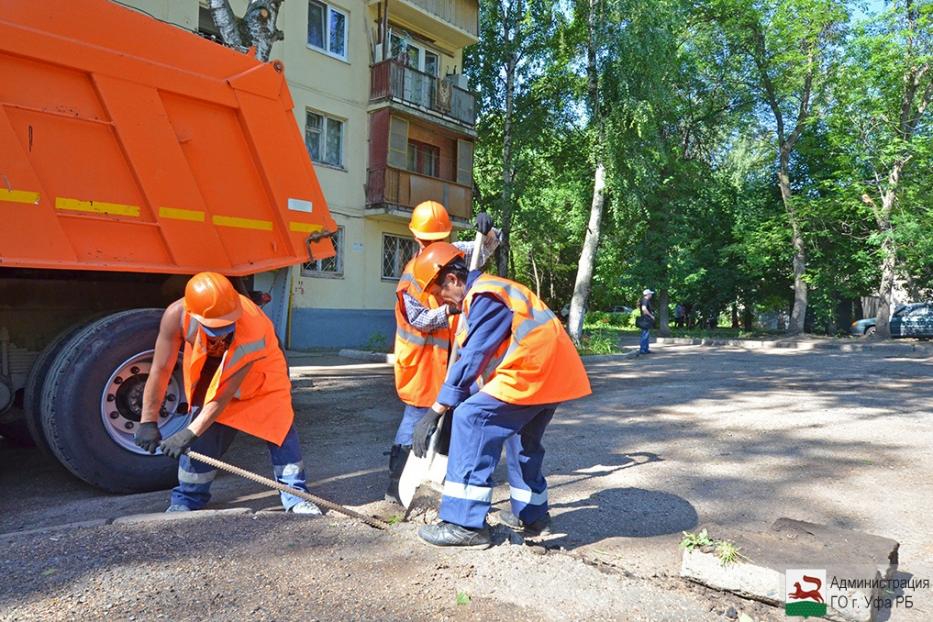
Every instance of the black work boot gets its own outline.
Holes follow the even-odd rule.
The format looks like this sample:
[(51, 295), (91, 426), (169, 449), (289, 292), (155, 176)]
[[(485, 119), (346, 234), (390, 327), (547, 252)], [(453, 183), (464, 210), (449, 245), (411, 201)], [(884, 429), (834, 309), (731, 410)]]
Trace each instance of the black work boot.
[(402, 505), (399, 495), (398, 485), (411, 449), (411, 445), (393, 445), (389, 454), (389, 485), (385, 495), (385, 500)]
[(418, 532), (419, 537), (425, 542), (434, 546), (443, 547), (486, 548), (491, 546), (490, 528), (486, 525), (479, 529), (469, 528), (443, 521), (437, 524), (424, 526)]
[(531, 536), (547, 534), (549, 531), (551, 520), (549, 513), (547, 513), (536, 521), (530, 524), (527, 524), (516, 516), (511, 511), (503, 510), (498, 513), (498, 517), (501, 522), (514, 530), (519, 531)]

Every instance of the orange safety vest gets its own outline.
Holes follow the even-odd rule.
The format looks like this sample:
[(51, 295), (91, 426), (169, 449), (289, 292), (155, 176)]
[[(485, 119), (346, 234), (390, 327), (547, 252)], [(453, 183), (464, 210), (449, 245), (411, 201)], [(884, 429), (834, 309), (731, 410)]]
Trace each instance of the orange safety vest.
[[(249, 363), (254, 363), (233, 398), (215, 421), (279, 445), (282, 443), (293, 422), (294, 416), (291, 400), (291, 384), (286, 360), (276, 337), (273, 324), (257, 305), (240, 294), (243, 313), (237, 321), (233, 339), (214, 375), (204, 397), (204, 404), (211, 402), (232, 375)], [(199, 322), (186, 311), (183, 316), (182, 327), (185, 341), (183, 363), (185, 391), (189, 405), (207, 359), (206, 336)]]
[(412, 271), (414, 258), (405, 267), (396, 290), (395, 314), (397, 325), (394, 348), (395, 360), (394, 368), (396, 388), (400, 399), (409, 406), (428, 407), (434, 403), (446, 376), (453, 332), (456, 326), (456, 316), (448, 317), (449, 327), (430, 333), (425, 333), (415, 328), (409, 323), (405, 309), (403, 294), (408, 293), (421, 301), (430, 309), (436, 309), (442, 305), (435, 297), (425, 294), (415, 280)]
[(478, 380), (482, 385), (482, 391), (504, 402), (520, 405), (552, 404), (579, 398), (591, 394), (590, 384), (582, 362), (574, 346), (559, 320), (535, 294), (521, 284), (503, 278), (482, 274), (474, 282), (463, 303), (463, 312), (456, 335), (458, 343), (462, 345), (469, 329), (469, 310), (474, 297), (481, 294), (493, 295), (502, 301), (512, 312), (511, 338), (504, 341), (481, 373)]

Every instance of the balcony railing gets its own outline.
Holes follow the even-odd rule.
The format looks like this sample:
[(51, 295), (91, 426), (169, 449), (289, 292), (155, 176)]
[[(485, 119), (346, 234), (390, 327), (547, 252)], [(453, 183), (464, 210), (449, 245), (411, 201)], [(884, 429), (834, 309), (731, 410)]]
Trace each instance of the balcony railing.
[(389, 59), (373, 65), (371, 76), (371, 101), (376, 102), (388, 99), (396, 99), (416, 107), (430, 111), (472, 128), (475, 123), (475, 98), (473, 94), (456, 86), (449, 79), (440, 79), (407, 66), (399, 61)]
[(472, 219), (472, 189), (454, 182), (423, 175), (410, 171), (386, 167), (368, 170), (367, 191), (367, 205), (371, 207), (391, 206), (412, 209), (419, 203), (426, 200), (438, 200), (446, 206), (449, 214), (456, 218), (467, 220)]

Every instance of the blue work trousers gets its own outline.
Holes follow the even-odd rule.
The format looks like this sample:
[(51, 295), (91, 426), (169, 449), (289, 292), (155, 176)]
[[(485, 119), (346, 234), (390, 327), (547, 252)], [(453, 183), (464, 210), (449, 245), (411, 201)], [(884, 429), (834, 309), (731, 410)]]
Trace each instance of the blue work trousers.
[(649, 351), (650, 329), (641, 329), (640, 346), (640, 352), (644, 353), (648, 353)]
[(411, 446), (413, 441), (413, 434), (414, 428), (417, 423), (430, 409), (429, 407), (417, 407), (406, 404), (403, 413), (403, 417), (397, 430), (394, 442), (397, 445)]
[(542, 472), (542, 465), (545, 452), (542, 442), (544, 432), (556, 409), (557, 404), (520, 406), (506, 403), (482, 392), (473, 395), (458, 406), (453, 413), (451, 439), (447, 471), (439, 513), (441, 520), (472, 528), (479, 528), (483, 526), (492, 501), (493, 487), (492, 477), (505, 445), (512, 513), (527, 524), (541, 519), (548, 510), (547, 484)]
[[(185, 506), (195, 511), (206, 506), (210, 499), (210, 487), (217, 473), (216, 469), (182, 454), (180, 458), (178, 474), (179, 484), (171, 492), (171, 504)], [(289, 430), (281, 446), (267, 441), (275, 478), (278, 482), (307, 491), (305, 474), (298, 435), (294, 425)], [(234, 428), (215, 422), (191, 445), (190, 449), (220, 460), (238, 432)], [(282, 504), (287, 511), (303, 500), (291, 494), (280, 493)]]

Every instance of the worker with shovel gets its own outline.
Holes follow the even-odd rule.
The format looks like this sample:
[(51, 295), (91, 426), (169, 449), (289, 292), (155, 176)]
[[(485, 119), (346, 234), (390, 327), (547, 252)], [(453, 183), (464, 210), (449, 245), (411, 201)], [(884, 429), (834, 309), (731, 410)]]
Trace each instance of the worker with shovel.
[[(199, 510), (207, 504), (216, 469), (187, 457), (188, 448), (212, 458), (221, 458), (239, 430), (267, 441), (276, 481), (307, 492), (299, 439), (295, 430), (288, 367), (271, 322), (256, 304), (236, 291), (229, 279), (217, 273), (201, 272), (188, 281), (183, 298), (169, 305), (162, 317), (151, 368), (144, 390), (141, 420), (135, 435), (136, 444), (152, 454), (158, 449), (166, 455), (179, 460), (178, 485), (172, 492), (168, 512)], [(184, 349), (183, 366), (185, 392), (192, 419), (186, 427), (166, 439), (162, 438), (157, 424), (162, 403), (182, 345)], [(287, 512), (320, 515), (320, 509), (313, 503), (282, 491), (280, 499)]]
[[(492, 476), (506, 444), (511, 511), (499, 513), (504, 523), (521, 530), (540, 531), (548, 522), (547, 485), (541, 469), (545, 451), (541, 439), (559, 403), (591, 394), (589, 381), (580, 357), (559, 320), (533, 292), (515, 281), (468, 270), (463, 253), (453, 245), (437, 242), (421, 252), (413, 266), (414, 279), (423, 292), (461, 311), (456, 337), (460, 357), (451, 364), (444, 383), (430, 409), (415, 426), (412, 451), (418, 456), (424, 455), (439, 418), (449, 409), (454, 407), (448, 465), (439, 512), (441, 523), (423, 527), (418, 534), (425, 542), (438, 546), (488, 547), (492, 541), (485, 520), (492, 501)], [(481, 384), (481, 390), (471, 395), (470, 388), (475, 383)]]
[[(413, 427), (429, 409), (446, 375), (455, 323), (451, 308), (430, 296), (424, 296), (412, 275), (413, 257), (405, 267), (396, 290), (395, 314), (397, 326), (394, 350), (395, 358), (395, 381), (398, 394), (405, 407), (389, 456), (389, 486), (385, 495), (386, 500), (401, 504), (397, 487), (411, 448)], [(448, 238), (453, 230), (447, 210), (437, 201), (425, 201), (414, 208), (409, 227), (419, 245), (419, 252), (435, 243)], [(479, 252), (481, 266), (498, 247), (497, 232), (493, 229), (491, 217), (481, 212), (476, 219), (476, 230), (485, 236)], [(458, 246), (468, 255), (472, 252), (472, 242), (457, 242)]]

